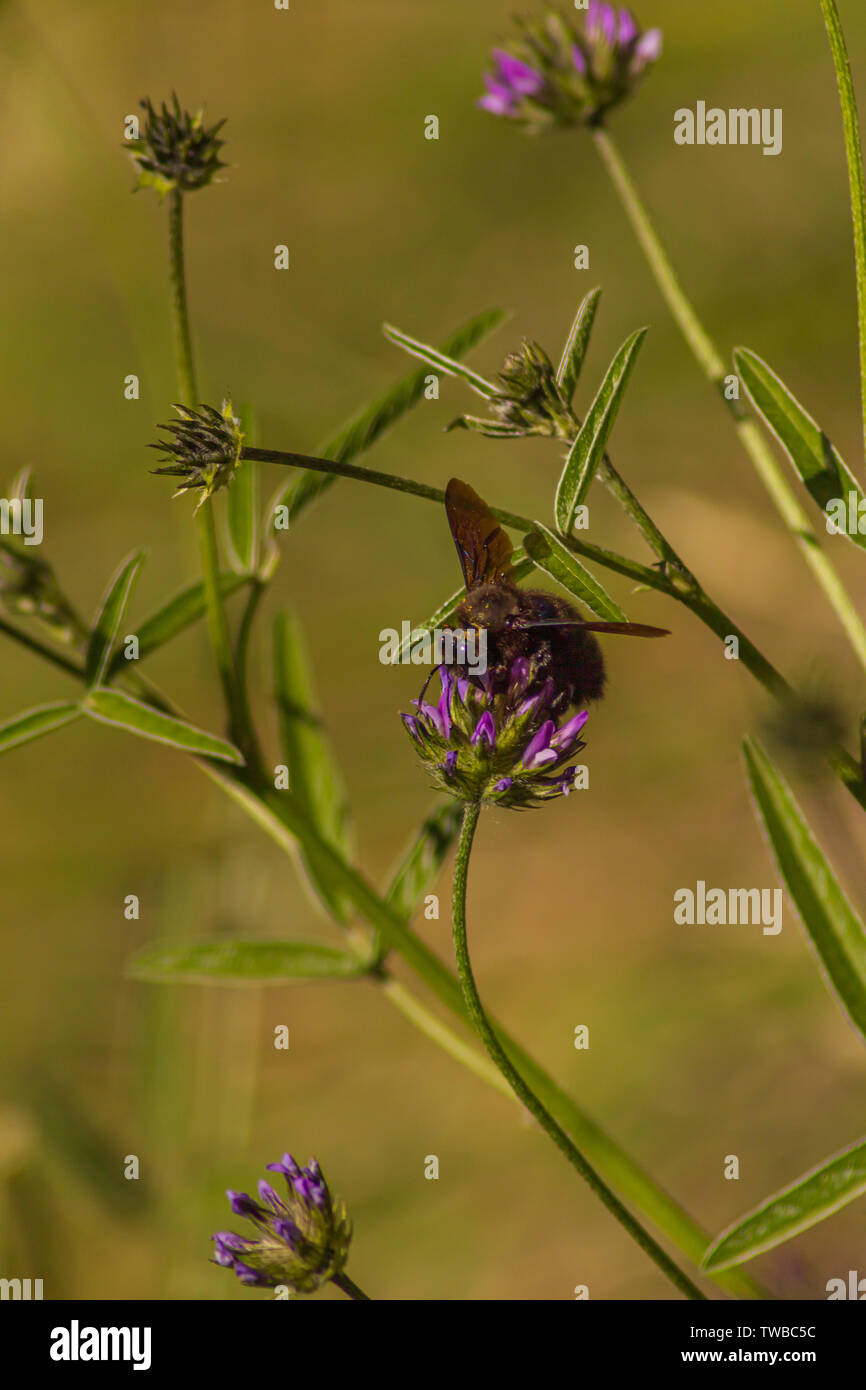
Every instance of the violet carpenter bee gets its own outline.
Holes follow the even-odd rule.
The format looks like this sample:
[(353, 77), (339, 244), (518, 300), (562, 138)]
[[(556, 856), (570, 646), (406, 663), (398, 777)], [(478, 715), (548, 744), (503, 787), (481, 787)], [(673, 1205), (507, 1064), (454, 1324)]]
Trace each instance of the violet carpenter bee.
[(463, 572), (466, 594), (456, 609), (456, 623), (464, 629), (486, 629), (488, 669), (496, 691), (506, 688), (514, 661), (521, 657), (531, 662), (532, 672), (528, 693), (541, 688), (550, 678), (555, 694), (555, 705), (562, 709), (602, 698), (605, 684), (605, 665), (595, 632), (654, 638), (669, 634), (667, 630), (629, 622), (585, 621), (573, 603), (545, 591), (519, 588), (512, 576), (512, 544), (479, 495), (466, 483), (452, 478), (446, 489), (446, 511)]

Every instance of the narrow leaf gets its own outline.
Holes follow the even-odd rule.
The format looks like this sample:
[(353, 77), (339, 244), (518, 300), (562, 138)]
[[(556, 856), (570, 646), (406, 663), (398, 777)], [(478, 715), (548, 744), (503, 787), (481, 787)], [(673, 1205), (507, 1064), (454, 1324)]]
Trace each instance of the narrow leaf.
[(633, 333), (619, 349), (612, 362), (572, 445), (558, 485), (555, 503), (555, 518), (558, 529), (565, 535), (571, 532), (576, 509), (584, 501), (596, 471), (602, 461), (613, 424), (622, 402), (626, 387), (647, 330), (642, 328)]
[(811, 835), (809, 828), (786, 783), (765, 750), (754, 739), (746, 739), (743, 746), (750, 784), (782, 878), (815, 948), (828, 978), (852, 1020), (861, 1032), (866, 1036), (866, 933), (862, 922), (848, 901), (822, 851)]
[(85, 660), (85, 679), (90, 687), (101, 684), (107, 669), (115, 639), (140, 568), (144, 559), (144, 551), (138, 551), (124, 561), (108, 586), (88, 642)]
[(702, 1262), (702, 1268), (714, 1272), (735, 1266), (781, 1244), (830, 1216), (866, 1191), (866, 1140), (828, 1159), (764, 1202), (752, 1212), (720, 1235), (710, 1246)]
[(22, 744), (36, 739), (44, 734), (68, 724), (81, 716), (81, 709), (77, 703), (59, 702), (35, 708), (0, 725), (0, 753)]
[[(735, 366), (753, 404), (782, 446), (816, 504), (825, 512), (828, 502), (843, 499), (847, 513), (849, 491), (854, 493), (857, 504), (866, 500), (858, 481), (823, 431), (768, 365), (754, 352), (739, 347), (734, 353)], [(866, 537), (856, 527), (840, 531), (855, 545), (866, 549)]]
[[(206, 602), (203, 582), (199, 582), (180, 591), (162, 607), (139, 625), (137, 631), (140, 659), (158, 648), (202, 618), (206, 610)], [(242, 575), (225, 573), (220, 576), (219, 584), (222, 597), (226, 598), (242, 587), (245, 581)], [(109, 668), (112, 673), (126, 665), (122, 652), (117, 652), (114, 657)]]
[[(393, 425), (423, 398), (428, 372), (422, 367), (400, 381), (372, 405), (363, 410), (316, 451), (318, 456), (344, 462), (353, 460), (365, 452)], [(337, 481), (334, 475), (305, 472), (283, 484), (271, 499), (266, 522), (272, 533), (274, 509), (282, 505), (287, 506), (292, 520), (296, 519), (308, 505)], [(454, 360), (461, 358), (508, 317), (502, 310), (491, 310), (475, 316), (443, 342), (440, 351)]]
[(81, 707), (86, 714), (98, 721), (122, 728), (148, 739), (175, 747), (191, 754), (215, 758), (241, 765), (244, 761), (240, 752), (228, 742), (209, 734), (182, 720), (164, 714), (120, 692), (97, 687), (84, 697)]
[(584, 362), (601, 293), (601, 287), (590, 290), (581, 303), (570, 330), (557, 371), (556, 379), (566, 400), (570, 402), (575, 391)]
[(623, 611), (574, 553), (567, 548), (559, 538), (540, 523), (536, 523), (537, 529), (524, 538), (525, 549), (536, 566), (555, 580), (581, 601), (603, 621), (628, 621)]
[[(296, 802), (318, 833), (346, 859), (350, 856), (345, 793), (320, 716), (314, 712), (315, 700), (310, 669), (299, 625), (294, 617), (280, 614), (274, 624), (274, 665), (275, 693), (283, 752), (289, 772), (289, 784)], [(350, 916), (347, 902), (335, 889), (325, 866), (317, 856), (305, 856), (305, 863), (313, 885), (331, 913), (342, 923)]]
[[(238, 574), (249, 576), (257, 569), (260, 464), (253, 460), (243, 460), (238, 466), (226, 495), (227, 548), (230, 565)], [(244, 405), (240, 410), (240, 419), (245, 443), (250, 446), (256, 442), (252, 406)]]
[(459, 803), (449, 800), (428, 818), (410, 843), (391, 881), (387, 895), (387, 902), (407, 921), (413, 916), (428, 889), (435, 881), (443, 863), (459, 832), (462, 813)]
[(366, 973), (364, 962), (351, 953), (314, 943), (267, 941), (258, 942), (221, 940), (187, 943), (172, 941), (150, 944), (135, 955), (127, 967), (127, 973), (133, 978), (153, 982), (214, 984), (218, 985), (283, 984), (317, 979), (356, 978)]
[(384, 324), (383, 329), (384, 336), (395, 345), (402, 348), (410, 354), (420, 358), (438, 371), (464, 380), (474, 390), (483, 397), (488, 398), (496, 393), (496, 386), (461, 363), (433, 347), (412, 338), (392, 325)]

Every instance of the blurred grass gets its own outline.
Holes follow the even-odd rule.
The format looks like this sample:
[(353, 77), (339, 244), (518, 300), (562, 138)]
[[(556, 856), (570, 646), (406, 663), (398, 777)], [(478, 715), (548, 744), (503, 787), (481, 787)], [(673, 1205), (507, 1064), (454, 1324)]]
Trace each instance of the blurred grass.
[[(295, 6), (287, 13), (218, 0), (206, 7), (27, 4), (0, 7), (0, 167), (6, 332), (0, 345), (6, 476), (30, 463), (45, 503), (46, 551), (87, 613), (122, 555), (147, 544), (135, 613), (145, 614), (195, 571), (189, 501), (171, 502), (144, 449), (175, 395), (167, 305), (165, 209), (135, 182), (121, 144), (123, 116), (170, 92), (227, 120), (227, 181), (192, 199), (187, 216), (191, 309), (203, 394), (254, 400), (262, 445), (306, 450), (407, 368), (378, 332), (384, 318), (431, 341), (471, 313), (502, 303), (514, 318), (471, 359), (489, 373), (525, 333), (556, 353), (585, 289), (605, 285), (580, 403), (585, 404), (618, 343), (642, 322), (652, 327), (611, 443), (616, 464), (714, 595), (793, 679), (830, 671), (853, 730), (863, 702), (846, 647), (658, 299), (588, 142), (567, 135), (534, 144), (474, 110), (480, 68), (510, 14), (500, 2)], [(321, 922), (287, 863), (180, 757), (83, 724), (5, 757), (0, 773), (5, 988), (0, 1053), (12, 1100), (26, 1109), (32, 1071), (56, 1076), (119, 1156), (135, 1152), (162, 1200), (159, 1221), (120, 1222), (45, 1152), (64, 1293), (84, 1297), (236, 1297), (231, 1281), (206, 1263), (209, 1233), (227, 1224), (222, 1187), (248, 1185), (285, 1148), (316, 1154), (357, 1222), (352, 1274), (376, 1296), (406, 1298), (568, 1298), (585, 1281), (594, 1297), (667, 1297), (667, 1288), (517, 1112), (435, 1052), (365, 985), (251, 992), (161, 991), (121, 979), (130, 951), (158, 936), (220, 932), (311, 935)], [(744, 928), (684, 931), (672, 924), (672, 891), (686, 884), (775, 884), (744, 788), (738, 741), (766, 708), (746, 676), (688, 614), (609, 580), (633, 617), (675, 628), (660, 649), (609, 643), (610, 694), (589, 723), (592, 793), (531, 817), (485, 814), (474, 859), (469, 917), (481, 990), (512, 1029), (696, 1217), (715, 1230), (863, 1129), (862, 1046), (827, 993), (790, 909), (778, 939)], [(725, 350), (741, 342), (767, 356), (856, 467), (859, 444), (852, 258), (839, 112), (817, 4), (802, 0), (695, 7), (659, 0), (639, 16), (666, 29), (666, 56), (615, 130), (686, 284)], [(342, 481), (292, 532), (253, 656), (254, 689), (270, 735), (267, 617), (282, 603), (299, 611), (312, 650), (323, 710), (347, 777), (365, 868), (381, 881), (431, 799), (394, 715), (416, 692), (415, 674), (378, 665), (378, 630), (424, 616), (457, 582), (457, 566), (442, 514), (427, 504)], [(376, 448), (375, 465), (435, 483), (463, 475), (493, 500), (549, 520), (559, 457), (548, 441), (505, 444), (439, 432), (467, 403), (459, 385), (451, 383)], [(862, 1203), (755, 1267), (793, 1297), (821, 1297), (827, 1279), (851, 1268), (866, 1232)], [(696, 102), (784, 107), (784, 151), (680, 149), (672, 141), (672, 110)], [(202, 629), (156, 656), (147, 669), (202, 724), (217, 729), (216, 687)], [(851, 891), (864, 901), (863, 828), (838, 793), (817, 783), (808, 802)], [(1, 717), (69, 690), (65, 678), (4, 645)], [(612, 500), (593, 495), (593, 539), (642, 554)], [(866, 73), (866, 15), (852, 2), (841, 6), (860, 90)], [(418, 929), (450, 959), (447, 915)], [(859, 556), (839, 554), (840, 567), (860, 594)], [(722, 1180), (725, 1154), (741, 1155), (741, 1182)], [(292, 248), (288, 275), (271, 269), (277, 242)], [(291, 1027), (291, 1052), (272, 1050), (273, 1026)], [(575, 243), (590, 245), (590, 272), (571, 268)], [(573, 1027), (590, 1024), (590, 1051), (573, 1050)], [(126, 373), (140, 375), (141, 400), (122, 399)], [(124, 920), (123, 898), (141, 895), (141, 921)], [(440, 1181), (423, 1180), (425, 1154), (440, 1155)], [(423, 117), (439, 114), (440, 141), (423, 140)]]

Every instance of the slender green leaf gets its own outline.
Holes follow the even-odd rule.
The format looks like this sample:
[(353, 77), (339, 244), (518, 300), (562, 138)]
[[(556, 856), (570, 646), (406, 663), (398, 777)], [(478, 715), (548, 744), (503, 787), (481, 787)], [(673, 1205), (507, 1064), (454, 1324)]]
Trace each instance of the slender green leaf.
[(627, 621), (626, 615), (610, 596), (600, 583), (581, 562), (575, 554), (567, 548), (559, 538), (540, 523), (536, 523), (537, 529), (524, 538), (525, 549), (536, 566), (555, 580), (581, 601), (599, 618), (606, 621)]
[(387, 903), (408, 921), (414, 914), (428, 889), (435, 881), (443, 863), (459, 832), (462, 815), (462, 807), (452, 799), (441, 805), (422, 825), (410, 843), (391, 881), (387, 894)]
[(30, 741), (61, 727), (82, 716), (78, 703), (58, 702), (32, 709), (0, 725), (0, 753)]
[(816, 950), (828, 978), (852, 1020), (861, 1032), (866, 1036), (866, 933), (862, 922), (848, 901), (822, 851), (811, 835), (809, 828), (786, 783), (765, 750), (754, 739), (747, 739), (743, 745), (750, 785), (782, 878)]
[(85, 677), (89, 687), (101, 684), (107, 669), (118, 630), (128, 603), (137, 576), (144, 559), (144, 552), (139, 550), (125, 560), (110, 582), (89, 638), (85, 660)]
[(866, 1140), (826, 1160), (790, 1185), (772, 1196), (714, 1240), (703, 1259), (702, 1268), (714, 1272), (728, 1269), (779, 1245), (820, 1222), (866, 1192)]
[[(423, 398), (428, 372), (422, 367), (400, 381), (371, 406), (363, 410), (315, 452), (319, 456), (342, 462), (351, 461), (365, 452), (394, 424)], [(296, 519), (307, 506), (337, 481), (334, 475), (304, 472), (288, 479), (274, 494), (268, 509), (267, 524), (272, 534), (274, 509), (282, 505), (287, 505), (291, 519)], [(441, 352), (451, 358), (460, 359), (508, 317), (502, 310), (492, 310), (476, 315), (442, 343)]]
[(385, 324), (382, 331), (388, 340), (412, 355), (418, 357), (437, 370), (449, 375), (463, 379), (471, 388), (483, 397), (488, 398), (496, 393), (496, 386), (460, 362), (431, 346), (413, 338), (391, 325)]
[[(408, 636), (400, 645), (395, 660), (395, 664), (406, 662), (411, 649), (426, 633), (451, 626), (458, 606), (465, 595), (465, 588), (461, 588), (442, 603), (436, 611), (424, 622), (413, 628)], [(511, 576), (516, 583), (530, 573), (535, 567), (522, 548), (518, 547), (512, 557)]]
[[(260, 465), (255, 460), (243, 460), (238, 466), (226, 495), (226, 536), (229, 561), (234, 571), (245, 576), (254, 575), (258, 564), (258, 521), (260, 506), (259, 489)], [(245, 446), (256, 444), (255, 422), (252, 406), (246, 403), (238, 410)]]
[(226, 985), (272, 984), (277, 985), (316, 979), (357, 978), (365, 973), (365, 963), (352, 953), (313, 943), (269, 941), (261, 942), (221, 940), (186, 943), (171, 940), (151, 944), (139, 951), (128, 964), (128, 972), (133, 978), (154, 982), (196, 983)]
[(566, 400), (571, 401), (581, 373), (589, 342), (602, 288), (598, 287), (590, 291), (580, 304), (570, 330), (556, 374), (556, 379)]
[[(849, 492), (854, 493), (858, 505), (866, 499), (859, 483), (826, 435), (766, 362), (750, 350), (739, 348), (734, 351), (735, 366), (753, 404), (782, 446), (814, 501), (824, 512), (829, 502), (841, 499), (847, 509)], [(866, 538), (856, 527), (840, 531), (853, 543), (866, 549)]]
[(201, 730), (185, 721), (164, 714), (120, 692), (98, 687), (86, 695), (81, 704), (82, 710), (95, 720), (121, 728), (145, 738), (172, 746), (195, 755), (215, 758), (237, 764), (243, 764), (243, 756), (233, 745)]
[(555, 502), (555, 518), (558, 529), (565, 535), (571, 532), (577, 507), (583, 503), (596, 471), (603, 459), (612, 427), (622, 402), (625, 390), (647, 330), (642, 328), (631, 335), (619, 349), (610, 366), (572, 445), (558, 485)]
[[(351, 858), (345, 793), (320, 716), (315, 711), (315, 699), (309, 663), (299, 625), (293, 615), (279, 614), (274, 624), (274, 665), (275, 693), (283, 752), (289, 773), (289, 785), (298, 806), (325, 841), (336, 849), (344, 860)], [(340, 922), (349, 921), (350, 909), (345, 897), (336, 891), (326, 866), (319, 856), (304, 854), (304, 862), (313, 886), (332, 915)]]
[[(161, 608), (138, 625), (139, 659), (154, 651), (202, 618), (206, 610), (206, 601), (203, 582), (199, 582), (181, 590)], [(223, 598), (227, 598), (244, 585), (246, 579), (242, 575), (225, 573), (220, 576), (220, 591)], [(120, 650), (113, 657), (109, 669), (112, 674), (127, 665), (123, 654)]]

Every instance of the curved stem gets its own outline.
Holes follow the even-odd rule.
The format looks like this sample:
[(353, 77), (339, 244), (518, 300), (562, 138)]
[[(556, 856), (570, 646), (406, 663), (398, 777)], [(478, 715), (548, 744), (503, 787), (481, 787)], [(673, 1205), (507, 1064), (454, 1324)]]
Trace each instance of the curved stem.
[(372, 1301), (347, 1274), (345, 1272), (333, 1277), (332, 1282), (351, 1299), (355, 1301)]
[(616, 1219), (679, 1291), (691, 1300), (705, 1300), (706, 1296), (678, 1267), (652, 1237), (621, 1203), (527, 1084), (512, 1062), (488, 1020), (479, 996), (469, 956), (466, 920), (466, 896), (469, 860), (480, 809), (479, 803), (469, 803), (465, 808), (455, 867), (453, 893), (453, 931), (458, 970), (468, 1013), (489, 1054), (517, 1096), (541, 1126), (567, 1160)]
[(785, 525), (793, 537), (847, 636), (862, 666), (866, 671), (866, 629), (834, 566), (822, 549), (810, 519), (798, 500), (757, 424), (745, 414), (739, 402), (726, 399), (723, 388), (727, 372), (724, 361), (684, 292), (637, 190), (608, 132), (598, 127), (593, 133), (593, 138), (660, 290), (682, 334), (704, 373), (731, 412), (738, 435)]
[(864, 445), (866, 451), (866, 189), (856, 99), (844, 35), (835, 0), (820, 0), (834, 63), (841, 105), (849, 182), (854, 241), (858, 310), (858, 329)]

